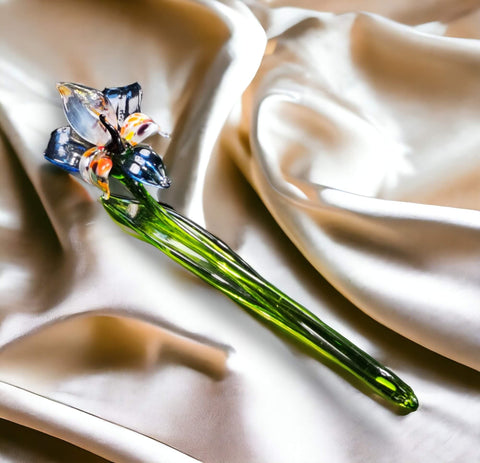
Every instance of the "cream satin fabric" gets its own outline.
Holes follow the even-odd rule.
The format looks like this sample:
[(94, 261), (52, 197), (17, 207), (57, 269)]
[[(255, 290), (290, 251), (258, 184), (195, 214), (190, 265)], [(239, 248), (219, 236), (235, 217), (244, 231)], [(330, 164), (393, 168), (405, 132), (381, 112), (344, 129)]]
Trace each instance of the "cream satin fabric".
[[(178, 461), (286, 463), (355, 462), (472, 462), (480, 460), (480, 325), (479, 298), (480, 216), (480, 82), (480, 2), (438, 1), (419, 6), (417, 2), (330, 1), (250, 2), (203, 0), (122, 2), (7, 0), (0, 3), (0, 96), (1, 114), (0, 253), (0, 462), (117, 461)], [(143, 110), (173, 134), (170, 144), (159, 141), (174, 186), (161, 197), (220, 236), (271, 281), (401, 375), (415, 390), (422, 406), (409, 416), (397, 415), (244, 313), (239, 307), (149, 247), (123, 233), (104, 213), (94, 191), (44, 162), (42, 154), (51, 130), (65, 123), (54, 82), (73, 81), (100, 88), (139, 81), (144, 89)]]

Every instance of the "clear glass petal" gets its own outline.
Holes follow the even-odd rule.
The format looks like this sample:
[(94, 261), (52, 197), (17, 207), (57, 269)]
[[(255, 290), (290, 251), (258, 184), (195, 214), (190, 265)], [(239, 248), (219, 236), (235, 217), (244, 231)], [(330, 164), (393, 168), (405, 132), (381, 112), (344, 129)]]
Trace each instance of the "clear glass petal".
[(122, 164), (122, 168), (126, 175), (142, 183), (165, 189), (169, 187), (171, 183), (166, 173), (166, 170), (161, 157), (148, 145), (138, 145), (131, 149), (131, 154), (124, 157)]
[(143, 94), (140, 84), (136, 82), (127, 86), (119, 87), (105, 88), (103, 92), (110, 102), (115, 111), (117, 116), (118, 126), (121, 127), (128, 116), (133, 113), (140, 112), (140, 108)]
[(155, 133), (159, 133), (159, 126), (151, 118), (144, 114), (140, 113), (134, 113), (127, 117), (121, 130), (121, 135), (123, 139), (132, 145), (136, 145)]
[(57, 88), (62, 98), (66, 117), (69, 123), (79, 136), (91, 143), (100, 146), (106, 145), (112, 138), (105, 128), (99, 121), (99, 116), (104, 115), (106, 119), (113, 127), (117, 127), (117, 120), (116, 113), (109, 101), (102, 92), (92, 88), (77, 84), (71, 83), (58, 83)]
[(74, 132), (70, 126), (65, 126), (52, 131), (48, 145), (44, 153), (46, 159), (56, 165), (70, 172), (78, 172), (80, 160), (83, 154), (91, 145), (83, 140)]
[(85, 181), (101, 189), (104, 194), (104, 198), (108, 199), (110, 195), (109, 181), (108, 177), (113, 165), (112, 160), (107, 151), (103, 148), (93, 147), (85, 152), (79, 162), (79, 170), (82, 177)]

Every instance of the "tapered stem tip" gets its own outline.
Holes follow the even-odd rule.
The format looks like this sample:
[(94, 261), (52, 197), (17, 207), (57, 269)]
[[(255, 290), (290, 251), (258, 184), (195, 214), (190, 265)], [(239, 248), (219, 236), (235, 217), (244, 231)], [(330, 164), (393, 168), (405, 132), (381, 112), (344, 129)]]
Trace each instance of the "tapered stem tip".
[(404, 400), (401, 406), (405, 409), (411, 412), (412, 412), (418, 409), (419, 404), (418, 400), (416, 396), (412, 391), (410, 395), (406, 398)]

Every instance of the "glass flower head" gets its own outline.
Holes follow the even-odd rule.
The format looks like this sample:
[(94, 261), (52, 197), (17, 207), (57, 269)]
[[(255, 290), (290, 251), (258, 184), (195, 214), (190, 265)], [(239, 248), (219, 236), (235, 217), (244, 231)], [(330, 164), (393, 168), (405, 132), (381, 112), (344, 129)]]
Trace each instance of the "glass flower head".
[(65, 114), (70, 126), (61, 127), (53, 131), (44, 154), (45, 158), (54, 164), (70, 172), (79, 172), (83, 180), (100, 188), (107, 199), (110, 195), (109, 176), (113, 168), (121, 169), (124, 174), (141, 183), (167, 189), (170, 185), (162, 159), (151, 147), (141, 143), (148, 137), (157, 133), (164, 137), (169, 137), (151, 118), (140, 112), (142, 93), (140, 85), (135, 83), (122, 87), (107, 88), (102, 91), (74, 83), (58, 83), (57, 88), (62, 98)]

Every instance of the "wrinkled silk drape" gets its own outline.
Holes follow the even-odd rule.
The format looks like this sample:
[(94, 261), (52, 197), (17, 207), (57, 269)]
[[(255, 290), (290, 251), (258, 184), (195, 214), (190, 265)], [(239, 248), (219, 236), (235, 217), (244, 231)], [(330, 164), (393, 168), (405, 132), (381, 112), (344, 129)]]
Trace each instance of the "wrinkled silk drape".
[[(441, 0), (428, 2), (355, 0), (329, 1), (142, 0), (134, 2), (3, 0), (0, 9), (0, 461), (263, 462), (480, 462), (480, 130), (480, 1)], [(220, 236), (268, 279), (398, 373), (414, 388), (422, 406), (408, 417), (397, 414), (243, 312), (239, 307), (152, 249), (122, 232), (104, 213), (94, 191), (44, 162), (42, 154), (51, 131), (65, 122), (54, 84), (58, 81), (80, 82), (100, 89), (139, 81), (144, 89), (143, 110), (173, 135), (170, 142), (158, 141), (155, 148), (164, 156), (174, 186), (159, 197)]]

